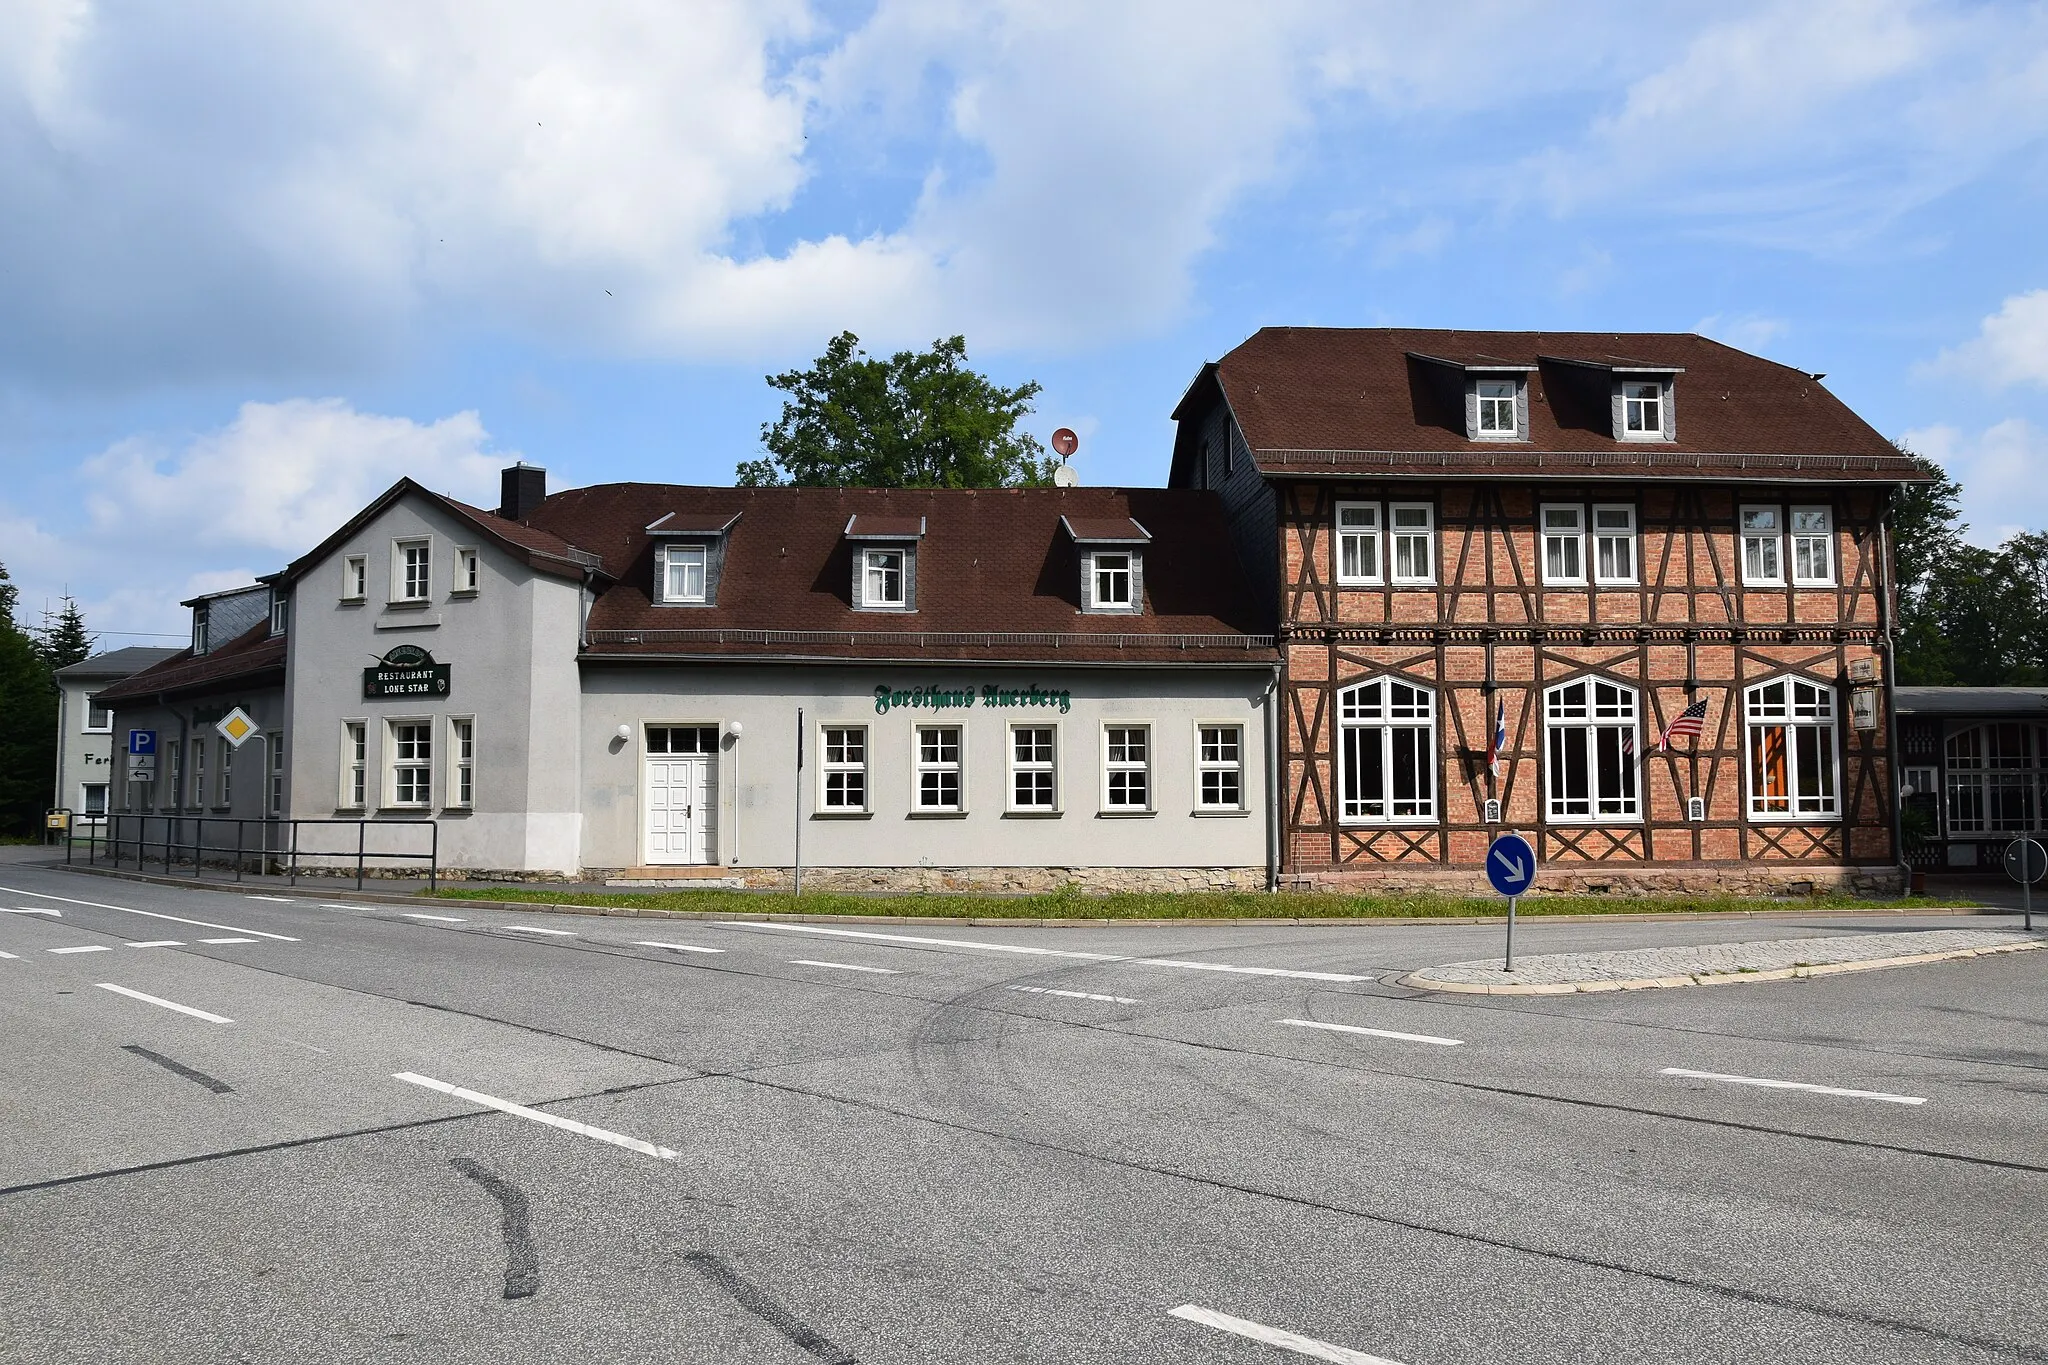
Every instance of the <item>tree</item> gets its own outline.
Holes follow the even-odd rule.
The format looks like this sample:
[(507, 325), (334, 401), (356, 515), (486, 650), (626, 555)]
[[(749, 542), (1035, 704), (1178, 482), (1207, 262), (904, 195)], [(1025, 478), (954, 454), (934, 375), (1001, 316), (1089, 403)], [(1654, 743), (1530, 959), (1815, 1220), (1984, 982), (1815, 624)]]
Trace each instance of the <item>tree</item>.
[(1929, 477), (1929, 482), (1903, 487), (1892, 504), (1894, 561), (1901, 599), (1896, 646), (1898, 682), (1903, 685), (2039, 685), (2048, 682), (2048, 533), (2017, 533), (1994, 550), (1968, 544), (1963, 537), (1968, 528), (1960, 519), (1960, 485), (1936, 464), (1900, 446)]
[(97, 642), (87, 629), (82, 612), (75, 600), (67, 595), (63, 599), (63, 607), (56, 615), (54, 625), (46, 620), (37, 643), (38, 651), (53, 672), (90, 656)]
[(854, 333), (842, 332), (810, 369), (767, 376), (767, 384), (787, 394), (779, 420), (761, 427), (766, 457), (740, 463), (735, 475), (742, 486), (1000, 487), (1048, 484), (1055, 465), (1034, 437), (1015, 428), (1041, 390), (1035, 381), (1005, 389), (967, 367), (964, 336), (940, 340), (927, 352), (900, 351), (885, 361), (867, 356)]
[(57, 691), (50, 669), (35, 643), (13, 620), (19, 592), (0, 565), (0, 834), (34, 834), (50, 794), (55, 762)]

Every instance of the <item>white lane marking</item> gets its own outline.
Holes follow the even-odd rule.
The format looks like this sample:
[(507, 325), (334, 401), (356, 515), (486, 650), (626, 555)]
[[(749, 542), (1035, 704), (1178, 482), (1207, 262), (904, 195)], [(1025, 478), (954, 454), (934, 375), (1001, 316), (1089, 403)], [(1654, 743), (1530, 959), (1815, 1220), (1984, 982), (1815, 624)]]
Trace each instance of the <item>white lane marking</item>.
[(42, 914), (57, 917), (62, 917), (62, 912), (52, 908), (22, 907), (0, 907), (0, 913)]
[(436, 1091), (479, 1105), (589, 1137), (664, 1160), (674, 1160), (677, 1155), (675, 1151), (620, 1134), (547, 1113), (414, 1073), (392, 1073), (395, 1079)]
[(570, 937), (578, 936), (576, 932), (535, 926), (513, 925), (499, 926), (507, 931)]
[(460, 923), (467, 922), (463, 918), (421, 913), (404, 912), (403, 917), (419, 920), (453, 923)]
[(5, 952), (0, 952), (0, 960), (19, 960), (19, 955)]
[(276, 941), (297, 942), (302, 940), (289, 936), (186, 918), (164, 913), (70, 898), (0, 886), (0, 890), (15, 894), (27, 894), (71, 904), (131, 913), (147, 917), (240, 933), (245, 933)]
[(1425, 1035), (1319, 1021), (1290, 1018), (1274, 1021), (1279, 1024), (1306, 1028), (1372, 1036), (1396, 1040), (1445, 1046), (1463, 1046), (1465, 1041), (1445, 1037)]
[(247, 894), (245, 898), (258, 901), (285, 904), (297, 904), (295, 900), (289, 898), (255, 894)]
[(147, 948), (185, 946), (182, 941), (166, 940), (157, 940), (153, 941), (136, 941), (126, 944), (132, 948)]
[(790, 961), (792, 965), (802, 965), (823, 968), (879, 974), (900, 974), (897, 970), (854, 964), (798, 959)]
[(1868, 1099), (1910, 1105), (1920, 1105), (1928, 1102), (1925, 1098), (1882, 1092), (1843, 1088), (1773, 1079), (1749, 1077), (1676, 1068), (1663, 1068), (1661, 1074), (1673, 1076), (1845, 1097)]
[(323, 903), (319, 908), (326, 908), (347, 910), (368, 909), (377, 907), (364, 904), (343, 904)]
[(1014, 991), (1059, 997), (1108, 1003), (1131, 1004), (1141, 1003), (1139, 1000), (1117, 996), (1021, 985), (1008, 987)]
[(242, 937), (225, 937), (223, 938), (210, 938), (198, 940), (201, 944), (216, 945), (240, 944), (255, 943), (257, 939)]
[(133, 999), (168, 1009), (217, 1024), (233, 1024), (232, 1019), (133, 990), (113, 983), (96, 983), (98, 987)]
[(1387, 1358), (1332, 1344), (1191, 1304), (1186, 1304), (1169, 1311), (1171, 1316), (1237, 1335), (1301, 1355), (1345, 1365), (1401, 1365)]
[(716, 922), (719, 927), (753, 930), (775, 930), (923, 946), (937, 946), (1101, 962), (1107, 962), (1346, 983), (1374, 980), (1370, 976), (1276, 968), (1240, 966), (1183, 960), (1161, 959), (932, 937), (889, 934), (762, 921), (744, 922)]
[(711, 954), (723, 953), (728, 950), (680, 943), (651, 941), (639, 941), (632, 945), (666, 949), (688, 953)]
[(46, 950), (52, 953), (59, 954), (66, 954), (85, 953), (112, 950), (106, 945), (85, 945), (79, 946), (53, 948)]

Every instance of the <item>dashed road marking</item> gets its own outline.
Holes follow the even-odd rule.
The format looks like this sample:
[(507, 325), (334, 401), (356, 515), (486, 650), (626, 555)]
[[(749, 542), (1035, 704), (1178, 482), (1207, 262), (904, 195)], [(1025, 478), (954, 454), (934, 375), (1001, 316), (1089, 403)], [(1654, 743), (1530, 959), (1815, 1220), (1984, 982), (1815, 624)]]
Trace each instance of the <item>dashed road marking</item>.
[(1018, 985), (1007, 988), (1013, 991), (1065, 998), (1109, 1003), (1128, 1004), (1142, 1003), (1136, 999), (1100, 994), (1040, 987)]
[(126, 944), (132, 948), (148, 948), (185, 946), (184, 941), (166, 940), (156, 940), (152, 941), (136, 941)]
[(197, 920), (164, 913), (58, 896), (1, 886), (0, 890), (15, 894), (36, 895), (46, 899), (95, 908), (106, 909), (169, 921), (239, 933), (244, 933), (275, 941), (296, 942), (301, 940), (290, 936)]
[(296, 900), (289, 898), (256, 894), (247, 894), (245, 898), (257, 901), (285, 904), (297, 904)]
[(1917, 1106), (1927, 1102), (1926, 1098), (1857, 1089), (1833, 1087), (1815, 1084), (1699, 1071), (1680, 1068), (1663, 1068), (1660, 1074), (1672, 1076), (1844, 1097), (1857, 1098)]
[(0, 952), (0, 959), (9, 960), (19, 960), (19, 955), (5, 952)]
[(653, 941), (638, 941), (632, 946), (640, 946), (665, 949), (688, 953), (711, 954), (725, 953), (725, 949), (678, 943)]
[(589, 1137), (663, 1160), (675, 1160), (677, 1152), (638, 1139), (524, 1106), (418, 1074), (392, 1073), (394, 1079), (429, 1089), (488, 1108)]
[(114, 983), (96, 983), (98, 987), (133, 999), (218, 1024), (233, 1024), (232, 1019), (147, 994)]
[(223, 938), (210, 938), (197, 941), (203, 944), (212, 945), (246, 944), (258, 942), (256, 939), (243, 937), (225, 937)]
[(1274, 1021), (1284, 1025), (1337, 1032), (1372, 1036), (1396, 1040), (1443, 1046), (1463, 1046), (1465, 1041), (1452, 1038), (1403, 1032), (1367, 1027), (1292, 1018)]
[(112, 950), (106, 945), (84, 945), (46, 949), (46, 951), (57, 954), (66, 954), (87, 953)]
[(579, 935), (574, 931), (570, 931), (536, 926), (516, 925), (499, 926), (506, 931), (538, 934), (551, 936), (574, 937)]
[(910, 945), (949, 947), (1100, 962), (1343, 983), (1369, 982), (1376, 978), (1362, 975), (1131, 956), (921, 936), (902, 935), (770, 922), (715, 922), (721, 927), (748, 930), (776, 930)]
[(1253, 1340), (1301, 1355), (1342, 1365), (1401, 1365), (1387, 1358), (1332, 1344), (1191, 1304), (1186, 1304), (1169, 1311), (1169, 1315)]
[(798, 959), (791, 961), (791, 965), (799, 965), (840, 970), (878, 974), (901, 974), (896, 970), (863, 965), (813, 960)]
[(467, 921), (463, 918), (421, 913), (403, 912), (401, 916), (418, 920), (451, 923), (462, 923)]

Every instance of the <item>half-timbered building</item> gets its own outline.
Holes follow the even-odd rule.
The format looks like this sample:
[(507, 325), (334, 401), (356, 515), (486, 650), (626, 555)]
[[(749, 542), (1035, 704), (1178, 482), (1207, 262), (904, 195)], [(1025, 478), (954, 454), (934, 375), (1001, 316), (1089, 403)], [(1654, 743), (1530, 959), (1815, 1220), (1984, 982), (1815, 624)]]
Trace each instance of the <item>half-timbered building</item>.
[(1916, 467), (1811, 375), (1696, 336), (1269, 327), (1201, 371), (1178, 407), (1171, 485), (1216, 490), (1283, 650), (1282, 782), (1284, 870), (1300, 884), (1476, 882), (1491, 834), (1513, 828), (1532, 837), (1550, 888), (1896, 886), (1901, 878), (1892, 719), (1885, 691), (1893, 597), (1885, 511)]

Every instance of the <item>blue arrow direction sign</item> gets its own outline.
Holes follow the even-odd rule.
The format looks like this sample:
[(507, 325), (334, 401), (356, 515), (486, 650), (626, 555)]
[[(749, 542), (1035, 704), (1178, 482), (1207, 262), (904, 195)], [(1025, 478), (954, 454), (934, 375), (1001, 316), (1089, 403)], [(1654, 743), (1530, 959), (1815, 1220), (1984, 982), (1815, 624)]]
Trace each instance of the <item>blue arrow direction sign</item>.
[(1520, 834), (1508, 833), (1496, 837), (1489, 846), (1486, 861), (1486, 872), (1490, 883), (1500, 895), (1513, 897), (1526, 893), (1530, 889), (1536, 867), (1536, 856), (1530, 844)]
[(128, 732), (128, 753), (132, 755), (152, 755), (156, 754), (157, 731), (133, 729)]

